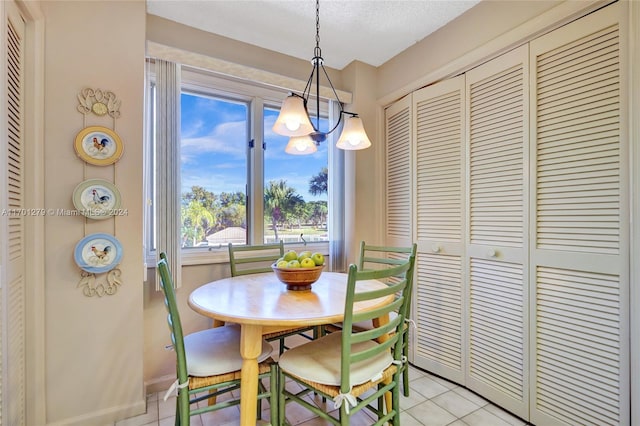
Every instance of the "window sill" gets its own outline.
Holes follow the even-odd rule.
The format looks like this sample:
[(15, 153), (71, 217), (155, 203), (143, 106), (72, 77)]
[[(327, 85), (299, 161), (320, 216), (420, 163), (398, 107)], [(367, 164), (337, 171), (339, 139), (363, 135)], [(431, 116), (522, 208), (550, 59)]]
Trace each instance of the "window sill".
[[(212, 264), (225, 263), (229, 263), (228, 248), (225, 246), (220, 248), (196, 248), (183, 250), (181, 254), (181, 260), (182, 266), (190, 266)], [(329, 253), (329, 245), (327, 241), (322, 243), (294, 244), (285, 244), (285, 251), (294, 250), (298, 252), (308, 250), (321, 253), (328, 257)], [(147, 265), (151, 268), (155, 268), (156, 260), (154, 253), (150, 253), (147, 257)]]

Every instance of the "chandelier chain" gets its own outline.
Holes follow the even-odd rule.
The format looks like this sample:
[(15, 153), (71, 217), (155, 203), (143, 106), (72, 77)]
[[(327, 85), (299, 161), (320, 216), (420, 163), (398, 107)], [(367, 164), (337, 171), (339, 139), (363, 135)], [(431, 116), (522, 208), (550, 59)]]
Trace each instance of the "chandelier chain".
[(320, 46), (320, 37), (319, 33), (320, 29), (319, 14), (319, 0), (316, 0), (316, 49), (320, 49), (319, 44)]

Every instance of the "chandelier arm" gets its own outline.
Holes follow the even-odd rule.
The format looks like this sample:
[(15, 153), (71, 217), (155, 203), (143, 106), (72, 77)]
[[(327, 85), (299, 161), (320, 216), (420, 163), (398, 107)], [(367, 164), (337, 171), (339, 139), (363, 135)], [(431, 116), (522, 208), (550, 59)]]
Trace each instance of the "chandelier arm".
[(312, 85), (313, 79), (315, 72), (315, 64), (314, 67), (311, 73), (307, 82), (304, 90), (302, 96), (305, 102), (305, 107), (308, 99), (309, 99)]
[(321, 64), (321, 67), (330, 86), (336, 100), (340, 106), (340, 110), (341, 114), (344, 111), (342, 106), (342, 102), (340, 100), (336, 90), (333, 85), (325, 68), (323, 64)]

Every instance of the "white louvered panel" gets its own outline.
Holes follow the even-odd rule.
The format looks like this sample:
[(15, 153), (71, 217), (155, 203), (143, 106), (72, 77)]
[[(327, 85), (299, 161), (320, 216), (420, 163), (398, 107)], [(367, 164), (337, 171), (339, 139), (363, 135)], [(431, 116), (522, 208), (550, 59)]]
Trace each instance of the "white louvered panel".
[(537, 232), (537, 244), (538, 248), (607, 254), (617, 254), (620, 250), (620, 169), (621, 165), (619, 123), (620, 117), (618, 27), (609, 27), (576, 41), (537, 56), (537, 194), (536, 199), (538, 215)]
[(411, 104), (409, 99), (401, 101), (387, 110), (387, 151), (386, 212), (386, 238), (388, 244), (410, 243), (412, 234), (411, 171)]
[(431, 255), (419, 253), (416, 260), (416, 268), (417, 276), (415, 284), (416, 292), (415, 300), (416, 310), (414, 317), (417, 327), (415, 343), (416, 347), (416, 362), (433, 372), (448, 377), (460, 380), (463, 366), (462, 350), (463, 346), (462, 304), (461, 265), (461, 259), (456, 256)]
[(7, 271), (6, 288), (2, 288), (6, 311), (2, 313), (6, 326), (3, 325), (4, 341), (6, 346), (2, 348), (4, 365), (2, 386), (3, 406), (8, 411), (0, 413), (3, 424), (14, 425), (24, 425), (26, 421), (26, 404), (25, 337), (26, 333), (25, 288), (24, 215), (20, 212), (24, 207), (24, 58), (24, 22), (13, 2), (5, 2), (7, 17), (4, 27), (6, 38), (6, 82), (6, 115), (7, 137), (3, 159), (6, 166), (6, 185), (2, 190), (2, 194), (6, 199), (7, 210), (12, 213), (7, 216)]
[(417, 327), (413, 348), (414, 362), (417, 366), (462, 384), (465, 382), (464, 331), (463, 267), (464, 241), (464, 153), (464, 129), (463, 124), (465, 115), (464, 90), (464, 75), (423, 88), (413, 94), (415, 161), (414, 165), (415, 211), (415, 223), (414, 227), (418, 248), (414, 286), (414, 317)]
[(430, 239), (456, 242), (461, 240), (462, 204), (461, 196), (462, 180), (462, 159), (461, 155), (463, 134), (461, 123), (463, 112), (461, 108), (461, 90), (455, 90), (430, 99), (418, 102), (416, 106), (416, 142), (417, 158), (416, 173), (417, 233), (418, 239)]
[(524, 130), (523, 123), (524, 109), (523, 64), (520, 63), (471, 84), (468, 92), (469, 98), (469, 134), (470, 142), (469, 165), (469, 186), (470, 210), (469, 237), (472, 244), (495, 244), (503, 246), (523, 247), (523, 168)]
[(526, 346), (523, 331), (525, 324), (523, 276), (523, 269), (522, 265), (490, 260), (471, 259), (470, 269), (469, 334), (469, 388), (481, 390), (486, 386), (501, 393), (506, 398), (516, 401), (518, 405), (522, 405), (528, 395), (525, 389), (525, 373), (528, 369), (526, 364), (525, 351)]
[(529, 420), (529, 312), (527, 302), (529, 283), (527, 260), (528, 234), (527, 196), (529, 183), (527, 162), (529, 146), (528, 125), (528, 50), (526, 45), (504, 54), (468, 72), (466, 82), (468, 139), (468, 243), (466, 249), (467, 262), (469, 269), (466, 302), (469, 307), (466, 319), (468, 330), (468, 349), (467, 386), (484, 397), (525, 419)]
[(536, 139), (536, 148), (533, 152), (535, 183), (532, 200), (536, 220), (532, 227), (531, 260), (531, 280), (535, 286), (531, 308), (536, 320), (532, 324), (533, 342), (531, 421), (536, 424), (617, 425), (630, 424), (628, 305), (629, 295), (628, 183), (627, 178), (628, 147), (622, 143), (621, 120), (625, 114), (622, 100), (621, 55), (618, 26), (620, 7), (614, 4), (531, 42), (533, 105), (537, 112), (532, 118)]
[(537, 273), (537, 386), (537, 408), (549, 415), (569, 424), (593, 425), (620, 424), (620, 402), (623, 397), (620, 393), (620, 306), (619, 281), (617, 276), (595, 273), (539, 267)]

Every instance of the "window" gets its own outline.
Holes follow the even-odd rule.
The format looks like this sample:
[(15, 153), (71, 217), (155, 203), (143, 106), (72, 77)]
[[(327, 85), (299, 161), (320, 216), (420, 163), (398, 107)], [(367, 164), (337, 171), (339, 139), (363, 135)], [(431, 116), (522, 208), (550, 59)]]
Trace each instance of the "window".
[[(328, 241), (327, 223), (328, 205), (328, 143), (319, 145), (316, 153), (302, 157), (296, 157), (284, 152), (289, 138), (275, 134), (270, 130), (280, 111), (274, 108), (264, 108), (264, 130), (266, 146), (264, 165), (264, 243), (272, 243), (281, 239), (286, 242), (293, 241), (297, 242), (304, 241), (309, 242)], [(320, 124), (323, 129), (328, 127), (328, 120), (321, 117)]]
[(226, 99), (183, 89), (180, 97), (181, 111), (180, 141), (181, 235), (183, 248), (204, 247), (219, 247), (230, 242), (236, 244), (247, 244), (247, 205), (246, 198), (247, 176), (247, 151), (249, 124), (249, 103), (236, 99)]
[[(271, 132), (271, 128), (279, 112), (279, 105), (288, 93), (218, 77), (204, 72), (182, 67), (180, 74), (180, 137), (178, 165), (168, 172), (179, 175), (180, 230), (176, 229), (180, 238), (182, 263), (198, 263), (226, 259), (226, 245), (230, 242), (236, 244), (255, 244), (274, 242), (281, 239), (295, 250), (297, 245), (312, 244), (312, 249), (328, 253), (329, 230), (328, 221), (329, 200), (328, 193), (330, 141), (320, 144), (317, 154), (301, 157), (289, 155), (283, 151), (289, 139)], [(160, 220), (156, 213), (161, 207), (154, 190), (156, 186), (156, 130), (150, 125), (149, 181), (150, 207), (147, 219), (147, 243), (149, 256), (155, 256), (156, 242), (156, 225)], [(320, 127), (325, 129), (329, 127), (328, 102), (321, 107)], [(153, 117), (156, 95), (151, 77), (148, 117)]]

